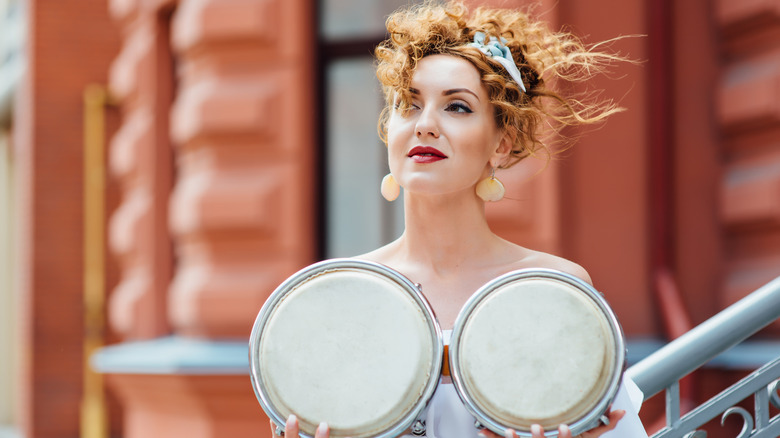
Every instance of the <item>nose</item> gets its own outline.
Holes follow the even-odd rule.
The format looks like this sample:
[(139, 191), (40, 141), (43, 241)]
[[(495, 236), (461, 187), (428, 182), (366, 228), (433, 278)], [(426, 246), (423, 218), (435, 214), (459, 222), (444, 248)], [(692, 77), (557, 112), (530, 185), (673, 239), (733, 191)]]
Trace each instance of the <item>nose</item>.
[(432, 107), (429, 106), (422, 111), (416, 123), (416, 134), (418, 138), (426, 136), (431, 136), (435, 138), (439, 138), (439, 132), (438, 121), (435, 112)]

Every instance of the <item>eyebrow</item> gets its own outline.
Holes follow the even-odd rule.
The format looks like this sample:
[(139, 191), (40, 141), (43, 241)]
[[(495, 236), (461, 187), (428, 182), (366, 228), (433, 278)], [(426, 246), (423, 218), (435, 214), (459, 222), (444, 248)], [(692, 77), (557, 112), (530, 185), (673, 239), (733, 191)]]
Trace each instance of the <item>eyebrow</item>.
[(477, 94), (470, 90), (465, 88), (455, 88), (457, 89), (452, 89), (444, 91), (442, 94), (446, 96), (459, 93), (464, 92), (468, 93), (474, 96), (479, 102), (479, 96), (478, 98)]
[[(479, 101), (478, 95), (469, 89), (465, 88), (454, 88), (456, 89), (451, 89), (443, 91), (441, 95), (447, 96), (463, 92), (468, 93), (474, 96)], [(418, 89), (414, 88), (410, 88), (409, 90), (411, 94), (415, 94), (419, 95), (420, 93)]]

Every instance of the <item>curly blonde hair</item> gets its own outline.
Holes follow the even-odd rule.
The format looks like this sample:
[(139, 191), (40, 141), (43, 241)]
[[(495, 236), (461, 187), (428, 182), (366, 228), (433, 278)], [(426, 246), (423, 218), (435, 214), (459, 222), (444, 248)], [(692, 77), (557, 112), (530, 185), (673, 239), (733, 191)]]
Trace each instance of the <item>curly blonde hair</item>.
[[(567, 126), (596, 123), (621, 110), (613, 101), (600, 99), (593, 93), (566, 96), (547, 85), (554, 82), (561, 89), (568, 83), (584, 82), (602, 71), (613, 61), (624, 59), (620, 55), (599, 51), (604, 43), (587, 47), (576, 37), (568, 32), (552, 32), (543, 22), (532, 19), (528, 14), (518, 10), (477, 8), (471, 14), (466, 6), (460, 3), (441, 4), (429, 1), (423, 4), (398, 10), (388, 17), (386, 25), (390, 37), (375, 48), (377, 76), (383, 88), (386, 104), (379, 122), (380, 137), (387, 142), (387, 123), (391, 109), (400, 102), (400, 111), (406, 111), (411, 100), (410, 83), (418, 62), (425, 56), (436, 54), (446, 54), (466, 59), (476, 67), (495, 111), (495, 119), (498, 127), (508, 133), (513, 142), (511, 158), (503, 167), (508, 167), (543, 150), (550, 158), (554, 152), (543, 140), (545, 128), (551, 128), (557, 133)], [(522, 91), (503, 66), (488, 57), (478, 49), (470, 46), (476, 32), (482, 32), (488, 37), (504, 38), (521, 73), (527, 92)]]

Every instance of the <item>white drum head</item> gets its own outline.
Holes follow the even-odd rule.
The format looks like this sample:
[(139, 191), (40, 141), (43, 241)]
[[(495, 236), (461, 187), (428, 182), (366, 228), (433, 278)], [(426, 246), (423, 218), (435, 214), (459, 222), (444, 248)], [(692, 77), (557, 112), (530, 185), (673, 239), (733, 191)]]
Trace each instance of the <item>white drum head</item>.
[(430, 308), (415, 287), (397, 273), (379, 265), (351, 260), (337, 260), (317, 264), (295, 275), (277, 289), (261, 311), (252, 334), (250, 349), (253, 381), (257, 395), (266, 412), (280, 425), (291, 412), (298, 417), (303, 435), (313, 436), (317, 425), (324, 420), (329, 424), (331, 437), (372, 437), (400, 433), (411, 424), (422, 409), (435, 388), (442, 361), (441, 335)]
[(549, 431), (557, 430), (559, 424), (569, 424), (575, 435), (593, 426), (606, 409), (616, 393), (624, 358), (622, 334), (616, 320), (597, 292), (578, 279), (556, 271), (534, 270), (511, 273), (497, 279), (480, 289), (464, 307), (456, 322), (450, 349), (450, 365), (453, 378), (465, 403), (482, 424), (501, 434), (507, 426), (530, 435), (531, 424), (539, 424)]

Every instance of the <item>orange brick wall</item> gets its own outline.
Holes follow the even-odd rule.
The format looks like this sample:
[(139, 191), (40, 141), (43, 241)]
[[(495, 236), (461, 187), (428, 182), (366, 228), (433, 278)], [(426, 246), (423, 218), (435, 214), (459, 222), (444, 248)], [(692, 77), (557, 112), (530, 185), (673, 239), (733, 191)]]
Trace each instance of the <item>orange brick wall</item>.
[[(603, 96), (617, 100), (626, 111), (613, 116), (597, 129), (586, 127), (580, 129), (577, 143), (561, 162), (562, 227), (558, 230), (565, 245), (563, 255), (576, 261), (588, 269), (594, 283), (606, 296), (621, 322), (627, 336), (647, 336), (657, 333), (656, 316), (652, 299), (649, 256), (651, 247), (649, 202), (647, 196), (650, 181), (648, 164), (649, 134), (648, 74), (645, 68), (625, 62), (613, 65), (611, 75), (598, 77), (581, 86), (587, 89), (605, 90)], [(559, 21), (591, 44), (625, 35), (648, 34), (647, 2), (634, 2), (599, 0), (591, 2), (561, 2)], [(643, 38), (627, 38), (612, 44), (610, 49), (636, 60), (646, 60), (648, 56), (648, 41)]]
[(77, 436), (79, 428), (79, 405), (81, 394), (83, 317), (82, 303), (82, 91), (91, 82), (105, 83), (108, 65), (118, 46), (117, 31), (108, 20), (105, 4), (84, 0), (67, 1), (31, 1), (26, 5), (29, 19), (27, 73), (17, 98), (14, 124), (16, 173), (18, 177), (19, 282), (22, 304), (21, 328), (23, 353), (20, 418), (23, 436), (31, 438)]
[[(121, 199), (111, 218), (111, 249), (119, 263), (120, 281), (110, 300), (109, 321), (125, 340), (152, 339), (166, 335), (222, 341), (247, 340), (257, 312), (271, 291), (287, 276), (314, 260), (316, 135), (314, 131), (315, 84), (314, 2), (307, 0), (212, 0), (152, 1), (118, 0), (108, 2), (123, 37), (120, 52), (111, 66), (111, 87), (122, 108), (123, 119), (110, 147), (111, 172), (120, 183)], [(110, 386), (123, 404), (125, 438), (169, 436), (222, 437), (261, 436), (269, 432), (267, 420), (255, 399), (248, 377), (225, 374), (197, 375), (115, 373), (109, 376)]]
[[(111, 145), (111, 170), (122, 186), (122, 202), (111, 218), (111, 247), (120, 264), (121, 280), (111, 298), (110, 319), (113, 327), (127, 338), (151, 338), (171, 331), (195, 336), (245, 338), (260, 306), (270, 292), (285, 276), (314, 260), (313, 187), (313, 88), (312, 13), (308, 2), (287, 4), (270, 1), (233, 0), (224, 2), (174, 2), (113, 2), (114, 17), (124, 30), (123, 48), (111, 67), (111, 87), (123, 107), (123, 122)], [(281, 22), (290, 28), (307, 29), (281, 37)]]
[(730, 2), (721, 0), (716, 2), (714, 10), (721, 39), (720, 55), (723, 62), (718, 84), (716, 120), (717, 126), (723, 136), (721, 155), (723, 166), (719, 181), (720, 203), (719, 211), (724, 230), (724, 244), (727, 250), (723, 295), (720, 304), (727, 305), (741, 298), (780, 274), (780, 141), (780, 67), (777, 61), (780, 54), (780, 1), (755, 2)]

